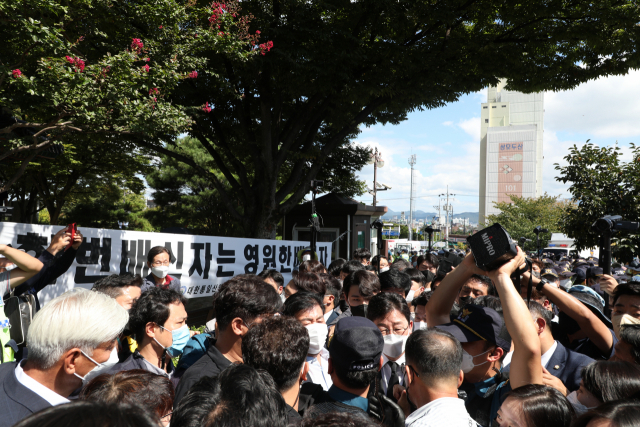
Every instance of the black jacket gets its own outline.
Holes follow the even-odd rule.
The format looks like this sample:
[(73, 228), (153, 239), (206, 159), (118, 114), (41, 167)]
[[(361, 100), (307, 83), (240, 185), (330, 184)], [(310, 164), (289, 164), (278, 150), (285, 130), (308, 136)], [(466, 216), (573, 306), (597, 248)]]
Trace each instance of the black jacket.
[(16, 363), (10, 363), (0, 364), (0, 427), (10, 427), (18, 422), (34, 413), (46, 408), (51, 407), (51, 404), (19, 382), (15, 376)]
[(181, 377), (177, 387), (174, 402), (174, 408), (178, 405), (180, 400), (184, 397), (192, 386), (199, 380), (204, 377), (216, 377), (226, 368), (232, 364), (215, 346), (214, 341), (212, 344), (207, 351), (208, 352), (184, 372)]

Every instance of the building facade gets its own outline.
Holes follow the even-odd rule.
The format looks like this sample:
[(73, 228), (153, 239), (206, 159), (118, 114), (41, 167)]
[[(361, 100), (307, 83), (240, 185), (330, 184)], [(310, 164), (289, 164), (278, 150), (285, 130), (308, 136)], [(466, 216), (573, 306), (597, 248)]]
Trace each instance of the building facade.
[(504, 89), (506, 81), (502, 79), (496, 87), (489, 87), (487, 101), (481, 104), (481, 133), (479, 195), (479, 222), (482, 224), (488, 216), (499, 212), (494, 206), (495, 202), (511, 201), (509, 195), (516, 195), (524, 197), (539, 197), (542, 193), (542, 182), (544, 93), (525, 94)]

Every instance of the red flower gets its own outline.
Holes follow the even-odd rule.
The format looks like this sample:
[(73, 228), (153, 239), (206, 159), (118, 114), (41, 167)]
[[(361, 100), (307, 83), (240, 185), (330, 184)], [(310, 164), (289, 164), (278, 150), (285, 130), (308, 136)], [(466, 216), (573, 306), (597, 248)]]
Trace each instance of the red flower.
[(260, 31), (256, 31), (256, 35), (257, 33), (258, 35), (262, 33)]
[(148, 57), (146, 58), (144, 58), (144, 60), (145, 62), (149, 62), (150, 60), (150, 58)]
[(150, 68), (149, 65), (146, 65), (142, 67), (142, 69), (143, 71), (148, 73)]
[(160, 24), (159, 29), (163, 29), (163, 26), (161, 25)]
[(202, 108), (203, 111), (207, 113), (211, 112), (212, 109), (209, 107), (209, 103), (207, 102)]
[(188, 77), (191, 78), (197, 78), (198, 74), (197, 71), (191, 71), (193, 72), (189, 73)]
[(160, 90), (156, 87), (153, 88), (149, 90), (149, 95), (154, 94), (159, 94)]
[(78, 71), (83, 72), (85, 68), (85, 62), (79, 58), (75, 58), (75, 63), (76, 71)]
[(22, 74), (21, 70), (17, 69), (13, 69), (15, 70), (12, 70), (12, 77), (15, 79), (19, 78), (23, 75)]
[(226, 7), (225, 3), (221, 3), (213, 2), (211, 8), (212, 6), (212, 14), (210, 18), (209, 17), (209, 22), (213, 23), (217, 21), (220, 16), (225, 13)]
[(73, 65), (75, 61), (74, 58), (73, 58), (69, 56), (65, 56), (65, 59), (72, 65)]
[(142, 43), (141, 39), (137, 38), (133, 38), (132, 40), (131, 47), (133, 51), (140, 52), (144, 47), (143, 43)]
[(273, 42), (271, 41), (266, 42), (268, 43), (264, 43), (259, 45), (259, 49), (261, 50), (261, 54), (264, 55), (267, 53), (265, 52), (269, 52), (273, 46)]

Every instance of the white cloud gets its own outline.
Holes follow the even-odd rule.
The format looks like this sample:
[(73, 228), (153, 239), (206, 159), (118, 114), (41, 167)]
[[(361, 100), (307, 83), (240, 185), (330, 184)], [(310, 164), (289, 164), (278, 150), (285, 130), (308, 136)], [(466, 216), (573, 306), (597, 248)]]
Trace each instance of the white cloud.
[(451, 126), (453, 125), (453, 121), (446, 121), (442, 123), (444, 126)]
[(545, 93), (545, 127), (554, 131), (575, 132), (585, 134), (591, 134), (595, 137), (607, 138), (626, 138), (640, 135), (640, 105), (637, 101), (640, 96), (640, 71), (632, 71), (627, 75), (602, 78), (585, 83), (570, 91)]
[(459, 127), (469, 135), (479, 144), (480, 140), (481, 126), (479, 117), (475, 117), (465, 120), (460, 120), (457, 126)]

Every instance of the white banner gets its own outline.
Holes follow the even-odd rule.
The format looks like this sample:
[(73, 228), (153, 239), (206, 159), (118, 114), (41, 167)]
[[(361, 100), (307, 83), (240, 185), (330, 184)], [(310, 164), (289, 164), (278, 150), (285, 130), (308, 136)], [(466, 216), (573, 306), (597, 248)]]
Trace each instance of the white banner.
[[(80, 227), (83, 241), (69, 270), (57, 279), (55, 283), (44, 288), (38, 295), (42, 304), (77, 286), (90, 289), (95, 281), (111, 274), (122, 274), (128, 272), (146, 277), (150, 272), (146, 262), (148, 251), (155, 246), (164, 246), (171, 252), (170, 276), (180, 278), (183, 294), (188, 298), (211, 296), (221, 284), (235, 275), (247, 273), (258, 273), (265, 269), (275, 269), (283, 274), (286, 284), (291, 278), (291, 273), (299, 264), (296, 256), (298, 251), (309, 246), (309, 242), (217, 237), (90, 228)], [(65, 226), (54, 226), (0, 222), (0, 242), (25, 251), (37, 257), (48, 247), (52, 236)], [(332, 243), (317, 243), (317, 251), (320, 261), (327, 267), (331, 262)]]

